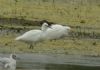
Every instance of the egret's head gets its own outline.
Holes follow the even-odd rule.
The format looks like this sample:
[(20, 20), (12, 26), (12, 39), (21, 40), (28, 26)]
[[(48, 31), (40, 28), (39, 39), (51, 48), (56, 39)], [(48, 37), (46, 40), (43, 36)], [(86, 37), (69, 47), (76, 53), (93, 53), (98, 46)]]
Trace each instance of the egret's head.
[(10, 57), (11, 58), (16, 59), (16, 55), (15, 54), (11, 54)]
[(43, 23), (47, 23), (50, 27), (52, 24), (56, 24), (54, 22), (50, 22), (47, 20), (42, 20), (41, 22), (40, 20), (40, 25), (43, 25)]
[(19, 60), (21, 59), (18, 55), (14, 54), (12, 54), (12, 59)]
[(44, 22), (42, 25), (42, 28), (48, 28), (49, 27), (48, 23)]
[(12, 55), (12, 58), (15, 59), (16, 59), (16, 55)]
[(47, 27), (49, 26), (48, 23), (45, 22), (41, 25)]
[(43, 31), (47, 30), (49, 26), (48, 23), (44, 22), (42, 25), (41, 30)]

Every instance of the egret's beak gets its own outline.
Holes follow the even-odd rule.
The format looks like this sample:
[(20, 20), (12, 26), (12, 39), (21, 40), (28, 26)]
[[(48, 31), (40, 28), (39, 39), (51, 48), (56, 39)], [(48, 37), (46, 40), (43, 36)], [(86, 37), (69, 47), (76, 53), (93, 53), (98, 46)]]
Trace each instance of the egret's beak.
[(16, 60), (20, 60), (21, 58), (17, 56), (16, 59)]

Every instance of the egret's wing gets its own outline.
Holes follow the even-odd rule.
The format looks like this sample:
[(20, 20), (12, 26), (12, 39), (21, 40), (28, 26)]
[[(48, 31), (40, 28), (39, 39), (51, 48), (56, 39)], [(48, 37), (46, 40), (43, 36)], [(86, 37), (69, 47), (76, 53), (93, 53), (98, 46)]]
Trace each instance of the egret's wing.
[(5, 63), (9, 63), (10, 61), (10, 59), (8, 58), (1, 58), (0, 56), (0, 62)]
[(28, 37), (34, 36), (40, 33), (42, 31), (40, 30), (31, 30), (23, 34), (24, 38), (25, 37), (29, 36)]
[(23, 34), (20, 38), (21, 40), (26, 41), (24, 40), (29, 41), (36, 41), (40, 38), (41, 30), (32, 30), (30, 31), (29, 31)]

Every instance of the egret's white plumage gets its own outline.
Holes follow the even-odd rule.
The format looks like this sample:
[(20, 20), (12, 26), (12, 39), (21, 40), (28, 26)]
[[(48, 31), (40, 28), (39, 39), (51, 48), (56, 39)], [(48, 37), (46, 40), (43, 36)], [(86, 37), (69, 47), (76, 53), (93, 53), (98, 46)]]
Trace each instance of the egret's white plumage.
[(31, 30), (16, 38), (15, 40), (17, 40), (25, 42), (30, 44), (30, 48), (33, 48), (33, 44), (32, 46), (33, 42), (35, 45), (35, 43), (40, 41), (44, 38), (42, 38), (42, 33), (44, 33), (44, 30), (45, 32), (48, 27), (48, 24), (46, 23), (44, 23), (41, 28), (41, 30)]
[(15, 58), (16, 60), (16, 55), (11, 54), (9, 58), (3, 57), (5, 58), (0, 57), (0, 62), (4, 64), (4, 68), (10, 70), (16, 70), (16, 62)]
[(45, 32), (45, 39), (51, 40), (56, 39), (58, 39), (67, 35), (68, 35), (68, 31), (69, 32), (71, 28), (67, 26), (63, 26), (58, 24), (53, 24), (55, 25), (51, 25), (51, 28), (48, 28)]
[(68, 34), (71, 29), (69, 26), (65, 26), (58, 24), (54, 24), (56, 25), (52, 25), (51, 28), (53, 28), (55, 32), (56, 30), (59, 35), (59, 37), (65, 36), (68, 35)]
[(70, 27), (57, 24), (54, 24), (49, 27), (48, 22), (44, 21), (45, 22), (41, 22), (43, 23), (41, 29), (42, 30), (31, 30), (16, 38), (16, 40), (22, 41), (30, 44), (30, 48), (33, 48), (33, 44), (32, 46), (33, 42), (34, 44), (40, 41), (45, 40), (49, 40), (58, 39), (68, 34), (68, 33), (71, 28)]

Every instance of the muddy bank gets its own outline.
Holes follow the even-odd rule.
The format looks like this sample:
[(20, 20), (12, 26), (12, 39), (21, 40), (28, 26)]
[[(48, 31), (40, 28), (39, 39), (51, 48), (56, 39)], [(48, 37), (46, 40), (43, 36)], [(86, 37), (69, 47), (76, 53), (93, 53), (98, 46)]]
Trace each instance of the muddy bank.
[[(24, 19), (22, 18), (1, 18), (0, 16), (0, 24), (3, 24), (0, 26), (2, 27), (2, 25), (7, 25), (7, 24), (16, 25), (29, 26), (41, 26), (43, 24), (41, 22), (44, 20), (36, 20), (36, 21)], [(49, 24), (55, 24), (53, 22), (49, 22)]]
[[(12, 25), (16, 25), (29, 26), (41, 26), (42, 23), (40, 22), (46, 19), (40, 20), (35, 20), (37, 21), (32, 20), (28, 20), (23, 18), (6, 18), (0, 17), (0, 24), (3, 24), (1, 25), (0, 26), (1, 27), (3, 27), (3, 25), (11, 24)], [(83, 26), (71, 25), (67, 25), (73, 28), (80, 29), (100, 29), (100, 27), (96, 27), (86, 26), (85, 27)], [(46, 20), (49, 22), (49, 25), (54, 24), (59, 24), (57, 23)], [(65, 24), (67, 24), (66, 22)]]

